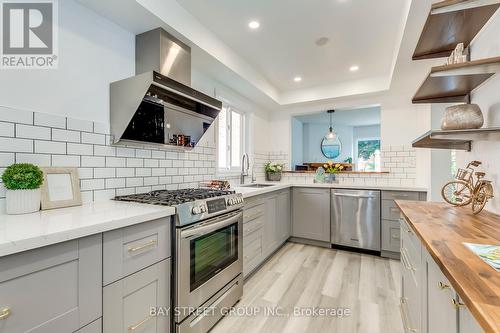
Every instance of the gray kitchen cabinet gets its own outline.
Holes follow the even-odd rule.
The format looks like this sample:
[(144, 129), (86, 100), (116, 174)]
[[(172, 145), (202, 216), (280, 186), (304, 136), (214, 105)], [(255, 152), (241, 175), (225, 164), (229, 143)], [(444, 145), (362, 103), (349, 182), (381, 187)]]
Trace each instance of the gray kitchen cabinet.
[(243, 273), (246, 278), (283, 244), (290, 236), (290, 190), (285, 190), (277, 191), (249, 198), (245, 200), (243, 230)]
[(8, 309), (9, 315), (0, 321), (0, 333), (74, 332), (98, 319), (102, 316), (102, 235), (98, 234), (80, 239), (49, 246), (12, 255), (0, 258), (0, 309)]
[(134, 331), (145, 333), (166, 333), (170, 332), (170, 315), (163, 315), (153, 316), (150, 311), (151, 307), (161, 307), (165, 309), (170, 309), (170, 267), (171, 263), (170, 259), (166, 259), (103, 288), (103, 333), (135, 332)]
[[(467, 308), (468, 307), (460, 306), (458, 312), (459, 310), (459, 325), (458, 323), (459, 329), (459, 333), (482, 333), (484, 332), (470, 312)], [(458, 297), (459, 304), (462, 304), (462, 301)]]
[(278, 194), (277, 201), (278, 238), (279, 243), (283, 243), (290, 237), (291, 229), (291, 199), (290, 190), (286, 189), (288, 190), (283, 191)]
[(292, 199), (292, 236), (315, 241), (330, 242), (330, 189), (316, 188), (293, 188)]
[(169, 217), (160, 219), (135, 225), (107, 232), (103, 234), (103, 285), (107, 285), (139, 270), (162, 260), (170, 256), (171, 239), (170, 237), (171, 221)]
[(401, 200), (426, 201), (426, 192), (398, 191), (382, 191), (381, 196), (382, 196), (381, 205), (381, 254), (383, 257), (396, 258), (400, 258), (400, 241), (399, 237), (400, 233), (400, 224), (399, 222), (400, 212), (394, 200)]
[(427, 324), (428, 333), (457, 332), (458, 330), (458, 309), (453, 305), (452, 301), (457, 299), (457, 295), (450, 283), (430, 256), (426, 254), (427, 280), (427, 286), (426, 290), (427, 306), (425, 316)]

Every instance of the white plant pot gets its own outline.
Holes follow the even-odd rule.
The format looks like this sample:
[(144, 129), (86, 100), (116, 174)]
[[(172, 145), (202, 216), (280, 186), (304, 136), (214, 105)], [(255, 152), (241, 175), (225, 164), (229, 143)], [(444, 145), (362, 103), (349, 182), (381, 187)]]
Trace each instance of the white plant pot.
[(40, 210), (41, 193), (40, 189), (36, 189), (32, 190), (6, 190), (6, 214), (24, 214), (36, 212)]

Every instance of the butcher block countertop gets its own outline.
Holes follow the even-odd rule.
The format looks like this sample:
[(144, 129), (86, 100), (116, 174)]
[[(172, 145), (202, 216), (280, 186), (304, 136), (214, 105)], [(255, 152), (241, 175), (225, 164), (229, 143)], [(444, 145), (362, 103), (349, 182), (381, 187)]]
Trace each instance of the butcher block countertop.
[(444, 203), (405, 201), (396, 201), (403, 214), (428, 251), (478, 322), (486, 332), (500, 332), (500, 273), (496, 271), (463, 245), (464, 242), (469, 243), (496, 245), (500, 245), (500, 216), (484, 211), (476, 216), (472, 214), (470, 206), (464, 207), (453, 207)]

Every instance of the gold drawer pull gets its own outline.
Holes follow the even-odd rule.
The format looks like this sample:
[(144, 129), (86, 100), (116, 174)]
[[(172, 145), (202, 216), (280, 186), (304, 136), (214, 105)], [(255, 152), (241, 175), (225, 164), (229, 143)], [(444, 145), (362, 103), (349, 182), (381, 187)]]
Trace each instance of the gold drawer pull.
[(451, 301), (452, 305), (456, 307), (458, 310), (460, 307), (464, 307), (466, 305), (460, 302), (455, 299), (452, 299)]
[(150, 315), (138, 323), (137, 324), (128, 326), (128, 331), (134, 331), (146, 323), (154, 317), (151, 315)]
[(11, 314), (11, 310), (9, 308), (5, 308), (0, 311), (0, 320), (3, 320), (8, 318)]
[(132, 252), (130, 253), (136, 252), (149, 247), (155, 246), (157, 243), (157, 241), (156, 240), (152, 240), (148, 242), (142, 245), (141, 245), (134, 247), (130, 247), (128, 248), (128, 252)]
[(403, 298), (401, 298), (400, 301), (400, 310), (402, 317), (403, 321), (403, 325), (405, 329), (405, 332), (417, 332), (417, 329), (411, 327), (409, 321), (407, 312), (405, 307), (407, 299)]
[(438, 287), (442, 290), (446, 289), (450, 289), (450, 286), (440, 281), (439, 283), (438, 281)]

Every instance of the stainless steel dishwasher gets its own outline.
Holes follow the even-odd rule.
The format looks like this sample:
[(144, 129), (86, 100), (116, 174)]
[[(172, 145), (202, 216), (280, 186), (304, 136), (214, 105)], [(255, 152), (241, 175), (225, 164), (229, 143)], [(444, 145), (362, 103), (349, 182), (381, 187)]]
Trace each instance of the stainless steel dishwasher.
[(381, 250), (381, 231), (380, 208), (380, 191), (372, 190), (359, 190), (333, 189), (331, 192), (331, 242), (332, 244), (368, 250), (377, 251)]

